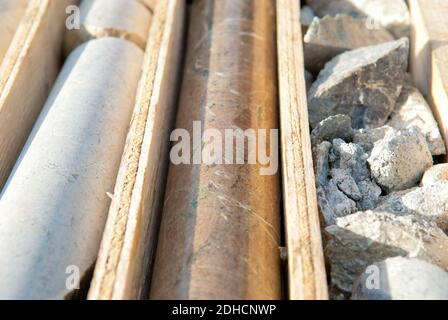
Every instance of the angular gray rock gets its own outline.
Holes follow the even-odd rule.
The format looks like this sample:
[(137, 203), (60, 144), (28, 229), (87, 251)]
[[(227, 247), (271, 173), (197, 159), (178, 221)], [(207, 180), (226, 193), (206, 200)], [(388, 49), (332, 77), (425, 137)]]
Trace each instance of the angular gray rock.
[(374, 264), (368, 267), (357, 280), (354, 286), (351, 300), (448, 300), (448, 273), (439, 267), (422, 260), (412, 258), (394, 257)]
[(448, 163), (442, 163), (444, 164), (439, 164), (429, 168), (424, 174), (421, 183), (422, 186), (426, 187), (430, 186), (439, 182), (448, 182)]
[(359, 201), (363, 198), (360, 190), (356, 182), (348, 170), (340, 169), (331, 169), (331, 175), (334, 182), (340, 191), (344, 193), (346, 196), (355, 201)]
[(430, 107), (423, 96), (418, 89), (407, 83), (406, 83), (403, 88), (391, 117), (387, 124), (396, 129), (403, 129), (413, 127), (417, 127), (425, 137), (432, 155), (439, 155), (446, 154), (445, 144), (436, 121)]
[(385, 126), (371, 129), (363, 129), (355, 130), (353, 134), (353, 142), (361, 146), (365, 151), (365, 152), (370, 153), (374, 147), (377, 142), (383, 139), (389, 133), (394, 131), (393, 127)]
[[(332, 169), (330, 172), (333, 179), (337, 181), (346, 180), (355, 182), (360, 193), (360, 197), (357, 193), (346, 193), (350, 198), (358, 201), (358, 210), (363, 210), (372, 209), (381, 195), (381, 189), (371, 180), (371, 176), (367, 161), (368, 156), (364, 151), (362, 147), (353, 143), (343, 143), (343, 141), (339, 139), (335, 139), (333, 142), (333, 148), (329, 154), (329, 158)], [(343, 183), (339, 181), (338, 185), (343, 185), (350, 182)]]
[(380, 187), (373, 181), (369, 180), (365, 180), (357, 183), (362, 196), (361, 200), (357, 203), (358, 207), (358, 210), (362, 211), (369, 210), (373, 210), (377, 205), (379, 201), (382, 191)]
[(425, 139), (418, 129), (412, 128), (388, 133), (384, 139), (375, 144), (368, 161), (370, 165), (371, 173), (377, 182), (385, 191), (390, 192), (404, 190), (412, 187), (418, 184), (424, 173), (433, 163), (432, 157)]
[(406, 191), (391, 194), (382, 199), (375, 211), (382, 212), (386, 212), (401, 216), (408, 215), (414, 215), (416, 219), (424, 219), (435, 223), (448, 234), (448, 182), (438, 182), (424, 187), (416, 188)]
[(332, 147), (332, 143), (325, 141), (320, 144), (314, 147), (313, 150), (314, 170), (316, 174), (316, 183), (319, 187), (319, 185), (324, 185), (328, 182), (330, 173), (329, 160), (329, 154)]
[(317, 198), (318, 196), (319, 207), (324, 218), (326, 225), (335, 224), (336, 218), (348, 215), (357, 211), (356, 203), (340, 190), (334, 180), (329, 180), (332, 178), (330, 172), (329, 155), (332, 145), (329, 141), (325, 141), (313, 148), (313, 154), (316, 176)]
[(322, 120), (332, 115), (341, 114), (349, 115), (352, 119), (353, 128), (371, 128), (380, 126), (385, 124), (394, 108), (401, 91), (408, 64), (409, 41), (406, 37), (399, 40), (378, 45), (358, 49), (340, 54), (327, 63), (310, 89), (308, 96), (310, 123), (313, 128)]
[(351, 126), (351, 118), (346, 115), (336, 115), (327, 118), (323, 120), (313, 129), (311, 133), (311, 137), (312, 145), (317, 145), (324, 141), (332, 141), (337, 138), (341, 139), (347, 142), (351, 141), (353, 137), (353, 130)]
[(332, 144), (326, 140), (313, 148), (313, 153), (315, 164), (317, 191), (320, 209), (327, 226), (335, 223), (337, 218), (346, 216), (360, 210), (366, 210), (375, 208), (382, 192), (381, 188), (371, 181), (370, 173), (367, 164), (367, 156), (359, 145), (347, 143), (340, 139), (335, 139)]
[(397, 38), (406, 37), (410, 37), (410, 30), (411, 22), (409, 10), (404, 0), (332, 0), (306, 0), (306, 3), (314, 10), (317, 15), (321, 16), (330, 15), (334, 16), (338, 14), (346, 14), (358, 17), (368, 17), (371, 19), (366, 20), (366, 28), (375, 28), (379, 26), (382, 26), (389, 30)]
[(360, 146), (353, 143), (347, 143), (340, 139), (334, 139), (333, 142), (333, 147), (329, 155), (329, 159), (332, 165), (332, 168), (341, 169), (348, 171), (349, 175), (357, 182), (363, 181), (371, 178), (370, 171), (367, 164), (367, 160), (368, 156)]
[(320, 19), (318, 18), (314, 19), (308, 28), (307, 32), (304, 37), (304, 49), (305, 67), (316, 75), (323, 68), (326, 63), (339, 54), (343, 52), (368, 46), (376, 45), (381, 43), (393, 41), (394, 37), (385, 29), (381, 27), (377, 28), (366, 28), (366, 22), (365, 18), (356, 18), (346, 15), (339, 15), (335, 16), (326, 16)]
[(304, 6), (301, 8), (300, 15), (300, 21), (303, 26), (310, 26), (313, 21), (313, 20), (316, 16), (312, 8), (308, 6)]
[(319, 201), (319, 206), (323, 215), (325, 222), (327, 226), (335, 224), (337, 218), (348, 216), (357, 211), (356, 202), (351, 199), (339, 189), (334, 180), (330, 180), (327, 184), (323, 186), (319, 186), (317, 189), (317, 193)]
[(337, 219), (337, 224), (330, 226), (325, 229), (327, 240), (325, 250), (331, 270), (331, 288), (334, 295), (340, 293), (347, 297), (352, 291), (354, 283), (366, 268), (374, 263), (390, 257), (402, 256), (418, 258), (438, 266), (446, 271), (448, 267), (448, 237), (435, 224), (416, 219), (412, 216), (406, 216), (402, 217), (387, 213), (367, 211), (353, 214), (346, 217)]

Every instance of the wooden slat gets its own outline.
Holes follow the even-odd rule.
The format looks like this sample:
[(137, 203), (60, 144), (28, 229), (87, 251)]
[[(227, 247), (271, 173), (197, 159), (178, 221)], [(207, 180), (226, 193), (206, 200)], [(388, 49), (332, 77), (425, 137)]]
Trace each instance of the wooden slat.
[(416, 83), (424, 94), (429, 94), (429, 83), (431, 67), (431, 55), (433, 50), (444, 43), (448, 42), (448, 1), (444, 0), (408, 0), (409, 6), (411, 11), (412, 27), (412, 39), (411, 62), (410, 69)]
[(157, 231), (161, 203), (165, 186), (170, 131), (174, 121), (182, 44), (185, 10), (185, 0), (168, 0), (158, 2), (154, 12), (153, 20), (148, 41), (142, 75), (136, 100), (136, 104), (120, 168), (96, 267), (88, 298), (93, 299), (127, 299), (148, 298), (144, 296), (148, 283)]
[(448, 43), (447, 45), (439, 47), (432, 52), (431, 67), (431, 73), (429, 94), (432, 107), (438, 121), (440, 129), (444, 138), (446, 145), (448, 149)]
[(60, 62), (62, 40), (65, 30), (66, 6), (77, 3), (77, 0), (30, 0), (29, 6), (4, 59), (0, 72), (0, 189), (4, 184), (46, 99), (60, 68)]
[(448, 44), (448, 1), (444, 0), (407, 0), (411, 11), (412, 25), (412, 42), (410, 69), (416, 84), (426, 97), (431, 105), (437, 119), (445, 141), (448, 142), (448, 124), (447, 95), (448, 89), (446, 78), (448, 75), (447, 68), (448, 52), (446, 48)]
[(328, 299), (328, 294), (318, 210), (309, 131), (307, 103), (305, 84), (301, 26), (299, 20), (300, 1), (295, 0), (283, 0), (277, 2), (278, 68), (280, 103), (280, 118), (282, 151), (283, 191), (286, 239), (288, 257), (289, 299)]

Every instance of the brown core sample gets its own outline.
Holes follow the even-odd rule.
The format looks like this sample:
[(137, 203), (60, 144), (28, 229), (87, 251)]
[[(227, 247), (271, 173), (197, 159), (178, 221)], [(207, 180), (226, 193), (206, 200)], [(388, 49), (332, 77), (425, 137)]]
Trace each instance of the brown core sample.
[[(150, 297), (154, 299), (281, 299), (281, 289), (279, 248), (280, 242), (280, 180), (278, 172), (273, 175), (260, 175), (260, 168), (267, 167), (257, 164), (247, 164), (248, 144), (246, 139), (244, 146), (246, 164), (171, 164), (169, 174)], [(176, 127), (186, 129), (193, 141), (193, 121), (201, 121), (202, 130), (217, 129), (224, 138), (224, 129), (233, 129), (266, 129), (268, 140), (266, 155), (270, 155), (269, 130), (278, 128), (275, 28), (275, 6), (272, 0), (201, 0), (193, 2), (188, 39), (188, 47)], [(236, 148), (234, 143), (233, 152), (235, 157)], [(192, 146), (191, 159), (195, 150)], [(224, 141), (222, 141), (224, 158)]]

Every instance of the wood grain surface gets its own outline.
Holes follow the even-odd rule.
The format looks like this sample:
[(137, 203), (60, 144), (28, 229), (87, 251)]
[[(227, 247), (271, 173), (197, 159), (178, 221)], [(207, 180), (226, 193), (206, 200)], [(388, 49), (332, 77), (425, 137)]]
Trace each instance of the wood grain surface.
[(283, 186), (283, 200), (288, 266), (288, 285), (289, 299), (304, 299), (308, 300), (321, 299), (328, 299), (328, 293), (325, 269), (314, 175), (309, 128), (302, 41), (302, 35), (298, 12), (300, 12), (300, 2), (295, 0), (277, 1), (277, 25), (278, 67), (280, 102), (280, 115)]
[(147, 45), (144, 63), (133, 115), (118, 175), (107, 222), (88, 298), (93, 299), (130, 299), (147, 298), (147, 290), (151, 273), (154, 247), (157, 238), (160, 214), (165, 186), (168, 163), (169, 137), (175, 117), (184, 30), (185, 4), (183, 0), (159, 1), (155, 9)]

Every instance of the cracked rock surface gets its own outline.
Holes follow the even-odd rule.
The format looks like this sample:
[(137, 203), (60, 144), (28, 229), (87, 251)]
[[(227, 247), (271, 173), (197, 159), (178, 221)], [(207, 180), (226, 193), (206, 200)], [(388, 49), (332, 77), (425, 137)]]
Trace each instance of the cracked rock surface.
[(425, 261), (413, 258), (394, 257), (374, 264), (366, 269), (358, 279), (353, 287), (352, 300), (448, 300), (448, 273), (439, 267)]
[(338, 114), (351, 115), (353, 128), (376, 127), (385, 124), (393, 110), (400, 94), (408, 63), (409, 47), (409, 40), (405, 38), (399, 40), (373, 46), (361, 48), (340, 54), (327, 63), (310, 89), (308, 96), (310, 123), (313, 128), (321, 121), (330, 116)]
[(327, 243), (325, 249), (331, 271), (331, 283), (333, 298), (347, 298), (352, 291), (354, 283), (366, 268), (374, 263), (390, 257), (402, 256), (418, 258), (438, 266), (446, 271), (448, 267), (448, 236), (434, 224), (423, 220), (418, 220), (411, 216), (400, 217), (389, 213), (366, 211), (338, 219), (336, 224), (326, 228)]
[(367, 28), (365, 19), (356, 18), (346, 15), (339, 15), (335, 16), (326, 16), (320, 19), (314, 19), (310, 25), (304, 38), (304, 46), (305, 68), (316, 74), (324, 67), (325, 63), (329, 61), (337, 55), (350, 50), (357, 49), (362, 47), (375, 45), (386, 42), (393, 41), (394, 37), (385, 29), (381, 27), (375, 28)]

